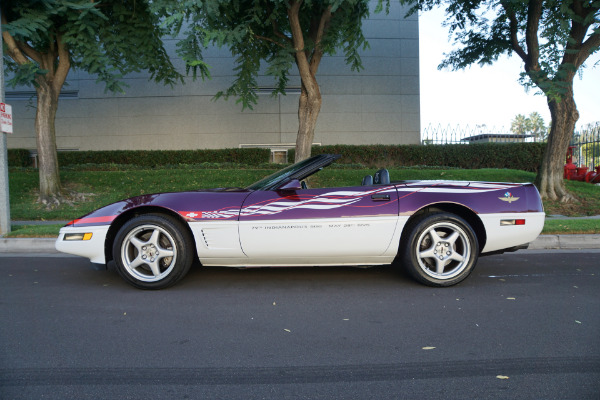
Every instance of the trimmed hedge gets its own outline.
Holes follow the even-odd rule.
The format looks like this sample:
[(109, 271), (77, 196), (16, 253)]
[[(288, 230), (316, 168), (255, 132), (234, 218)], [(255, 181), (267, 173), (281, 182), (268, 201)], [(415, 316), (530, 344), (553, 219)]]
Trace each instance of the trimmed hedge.
[[(486, 144), (459, 144), (437, 145), (369, 145), (362, 146), (342, 145), (315, 146), (312, 150), (313, 155), (326, 153), (342, 155), (341, 163), (362, 164), (366, 166), (378, 168), (385, 167), (432, 166), (441, 166), (465, 169), (494, 168), (502, 169), (506, 168), (537, 172), (541, 163), (546, 143), (488, 143)], [(294, 160), (292, 154), (289, 159)]]
[(32, 165), (32, 160), (30, 155), (30, 151), (26, 149), (7, 149), (8, 163), (8, 167), (28, 167)]
[(212, 163), (230, 163), (250, 165), (258, 165), (268, 162), (270, 155), (270, 150), (257, 148), (241, 149), (226, 149), (188, 150), (157, 151), (151, 150), (84, 151), (58, 152), (59, 165), (63, 166), (83, 164), (115, 164), (134, 165), (148, 167), (154, 167), (166, 165)]
[[(338, 164), (362, 165), (371, 168), (424, 166), (468, 169), (489, 168), (508, 168), (534, 172), (538, 171), (546, 144), (542, 143), (489, 143), (485, 144), (419, 145), (339, 145), (315, 146), (312, 150), (312, 155), (328, 153), (343, 155)], [(154, 167), (184, 164), (200, 164), (205, 163), (256, 166), (267, 163), (270, 157), (270, 150), (255, 148), (235, 149), (226, 149), (156, 151), (132, 150), (104, 151), (78, 151), (58, 152), (59, 166), (72, 166), (86, 164), (102, 164), (133, 165), (141, 167)], [(10, 149), (8, 158), (10, 167), (22, 167), (31, 166), (31, 159), (28, 150)], [(287, 159), (292, 162), (294, 158), (294, 150), (290, 150)]]

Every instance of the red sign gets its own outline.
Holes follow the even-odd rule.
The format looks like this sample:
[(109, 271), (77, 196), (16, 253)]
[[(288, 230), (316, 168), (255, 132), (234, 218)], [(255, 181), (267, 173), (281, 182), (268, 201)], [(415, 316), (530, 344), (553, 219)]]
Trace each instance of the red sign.
[(13, 133), (12, 109), (12, 106), (4, 103), (0, 103), (0, 116), (1, 128), (2, 132), (9, 133)]

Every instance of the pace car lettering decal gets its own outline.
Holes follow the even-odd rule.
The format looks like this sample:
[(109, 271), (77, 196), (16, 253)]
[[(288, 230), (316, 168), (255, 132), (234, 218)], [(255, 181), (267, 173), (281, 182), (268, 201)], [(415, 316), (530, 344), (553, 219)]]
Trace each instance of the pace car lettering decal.
[(349, 206), (358, 202), (365, 197), (376, 193), (395, 192), (396, 188), (392, 186), (389, 186), (368, 191), (340, 191), (330, 192), (315, 196), (307, 195), (295, 195), (268, 200), (244, 207), (240, 210), (230, 208), (211, 211), (190, 211), (180, 212), (180, 214), (186, 217), (196, 219), (228, 219), (240, 216), (245, 217), (271, 215), (279, 214), (285, 211), (301, 209), (326, 210)]
[(504, 197), (499, 197), (500, 200), (505, 201), (509, 203), (511, 203), (520, 199), (519, 197), (514, 197), (511, 192), (506, 192), (504, 195)]

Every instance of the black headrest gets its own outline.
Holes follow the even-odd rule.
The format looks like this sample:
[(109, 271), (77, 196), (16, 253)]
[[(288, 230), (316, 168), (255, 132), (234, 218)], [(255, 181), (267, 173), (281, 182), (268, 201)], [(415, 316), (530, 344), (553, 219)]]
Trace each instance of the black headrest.
[(387, 169), (380, 169), (375, 173), (374, 178), (374, 184), (380, 184), (384, 185), (386, 184), (390, 184), (390, 178), (389, 173)]

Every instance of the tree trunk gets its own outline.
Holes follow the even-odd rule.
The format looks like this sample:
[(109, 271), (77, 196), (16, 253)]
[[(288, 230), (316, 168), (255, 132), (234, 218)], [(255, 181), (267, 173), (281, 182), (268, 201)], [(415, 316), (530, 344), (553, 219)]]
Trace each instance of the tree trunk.
[(313, 19), (308, 34), (314, 44), (312, 51), (306, 49), (304, 38), (299, 16), (302, 0), (291, 0), (288, 10), (288, 16), (295, 53), (295, 58), (301, 80), (301, 92), (298, 111), (299, 127), (297, 138), (295, 159), (296, 163), (310, 157), (316, 122), (321, 108), (322, 100), (319, 86), (316, 79), (316, 75), (323, 53), (321, 46), (322, 39), (329, 25), (332, 15), (332, 5), (328, 5), (317, 18)]
[(322, 100), (318, 85), (315, 79), (313, 93), (307, 90), (303, 83), (299, 103), (298, 117), (299, 121), (299, 127), (296, 144), (295, 163), (310, 157), (311, 151), (317, 119), (321, 108)]
[[(56, 205), (63, 201), (57, 156), (55, 129), (55, 120), (58, 103), (59, 94), (68, 74), (71, 64), (68, 46), (63, 42), (61, 34), (56, 32), (62, 30), (52, 28), (45, 49), (35, 49), (25, 42), (19, 42), (7, 31), (2, 32), (9, 55), (20, 66), (29, 65), (35, 67), (36, 63), (45, 73), (36, 72), (35, 83), (37, 98), (37, 106), (35, 123), (40, 187), (39, 201), (47, 205)], [(6, 24), (6, 16), (2, 13), (2, 25)]]
[(39, 78), (36, 90), (37, 94), (37, 109), (35, 123), (35, 127), (37, 138), (37, 144), (40, 191), (39, 200), (45, 204), (58, 204), (62, 199), (62, 192), (57, 155), (55, 128), (55, 118), (58, 105), (58, 93), (55, 93), (51, 85), (45, 82), (43, 78)]
[(550, 110), (552, 125), (542, 163), (536, 179), (536, 184), (543, 198), (565, 202), (571, 201), (572, 197), (566, 190), (563, 177), (564, 165), (569, 144), (574, 132), (575, 124), (580, 117), (575, 104), (571, 81), (571, 85), (565, 95), (560, 99), (549, 100), (548, 105)]

